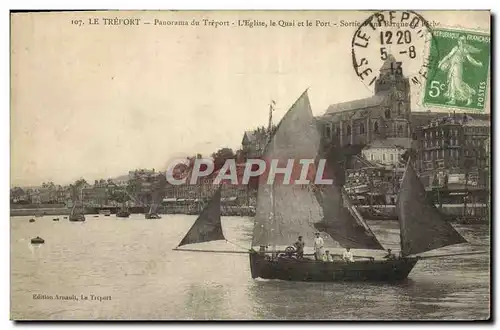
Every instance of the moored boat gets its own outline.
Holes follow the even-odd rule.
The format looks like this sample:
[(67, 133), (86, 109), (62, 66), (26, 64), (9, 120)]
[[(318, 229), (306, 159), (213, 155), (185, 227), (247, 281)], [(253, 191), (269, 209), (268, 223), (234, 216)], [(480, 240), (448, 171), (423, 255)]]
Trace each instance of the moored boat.
[(44, 239), (40, 238), (42, 237), (37, 236), (37, 237), (31, 239), (31, 244), (43, 244), (45, 243)]
[(130, 215), (130, 213), (128, 209), (125, 205), (122, 205), (121, 209), (116, 213), (116, 217), (124, 218), (128, 218)]
[(99, 210), (99, 212), (98, 212), (100, 215), (109, 216), (111, 215), (111, 211), (108, 209), (102, 209), (104, 210)]

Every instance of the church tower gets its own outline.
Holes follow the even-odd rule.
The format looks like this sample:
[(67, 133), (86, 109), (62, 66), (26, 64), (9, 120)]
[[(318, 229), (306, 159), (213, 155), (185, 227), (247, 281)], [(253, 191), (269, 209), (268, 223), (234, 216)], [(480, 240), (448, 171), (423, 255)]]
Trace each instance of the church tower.
[(380, 69), (380, 74), (375, 83), (375, 94), (386, 94), (386, 101), (383, 105), (383, 114), (386, 126), (386, 137), (392, 137), (409, 138), (411, 135), (410, 120), (411, 110), (410, 87), (409, 79), (404, 76), (402, 67), (402, 63), (397, 61), (394, 56), (390, 54), (385, 61)]

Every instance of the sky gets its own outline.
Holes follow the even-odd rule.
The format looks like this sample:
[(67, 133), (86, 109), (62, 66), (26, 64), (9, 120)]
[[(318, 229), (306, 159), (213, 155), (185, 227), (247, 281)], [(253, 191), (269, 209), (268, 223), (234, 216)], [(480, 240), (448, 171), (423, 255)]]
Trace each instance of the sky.
[[(356, 27), (339, 27), (340, 21), (364, 21), (371, 12), (151, 12), (114, 12), (13, 14), (11, 21), (11, 185), (38, 185), (46, 181), (66, 184), (83, 177), (89, 181), (122, 175), (135, 168), (153, 168), (164, 171), (171, 160), (200, 153), (207, 156), (223, 147), (239, 149), (244, 131), (267, 124), (269, 101), (276, 100), (275, 124), (307, 87), (314, 115), (323, 115), (328, 105), (371, 96), (372, 92), (356, 75), (352, 65), (351, 42)], [(443, 26), (462, 26), (467, 23), (469, 28), (489, 31), (489, 12), (423, 12), (428, 21), (436, 20)], [(203, 26), (203, 18), (210, 20), (237, 22), (237, 20), (288, 21), (337, 22), (335, 27), (271, 27)], [(103, 18), (139, 18), (149, 25), (127, 26), (104, 25)], [(201, 26), (154, 25), (155, 19), (165, 21), (201, 20)], [(418, 91), (412, 91), (412, 111), (427, 110), (419, 105)], [(99, 19), (100, 25), (88, 25), (89, 17)], [(86, 25), (71, 24), (81, 19)], [(380, 62), (372, 65), (378, 70)]]

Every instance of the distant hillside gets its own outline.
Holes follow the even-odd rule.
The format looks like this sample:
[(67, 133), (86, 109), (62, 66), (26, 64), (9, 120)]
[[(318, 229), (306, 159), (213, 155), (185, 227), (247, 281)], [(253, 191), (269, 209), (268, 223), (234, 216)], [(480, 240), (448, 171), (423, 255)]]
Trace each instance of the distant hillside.
[(127, 174), (123, 174), (125, 175), (123, 175), (118, 176), (110, 179), (113, 181), (127, 181), (129, 179), (129, 175)]

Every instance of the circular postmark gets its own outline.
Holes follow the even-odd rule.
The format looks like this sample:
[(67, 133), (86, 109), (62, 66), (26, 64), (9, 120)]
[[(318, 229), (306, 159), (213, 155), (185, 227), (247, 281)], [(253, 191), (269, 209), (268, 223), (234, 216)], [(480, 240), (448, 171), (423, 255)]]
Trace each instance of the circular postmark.
[(381, 73), (388, 72), (408, 78), (411, 84), (422, 87), (429, 78), (428, 74), (435, 71), (430, 69), (439, 57), (435, 52), (430, 52), (431, 44), (433, 37), (432, 26), (420, 15), (412, 11), (381, 11), (373, 14), (360, 24), (352, 39), (352, 55), (353, 67), (357, 75), (367, 88), (374, 91), (377, 84), (383, 83), (384, 75)]

